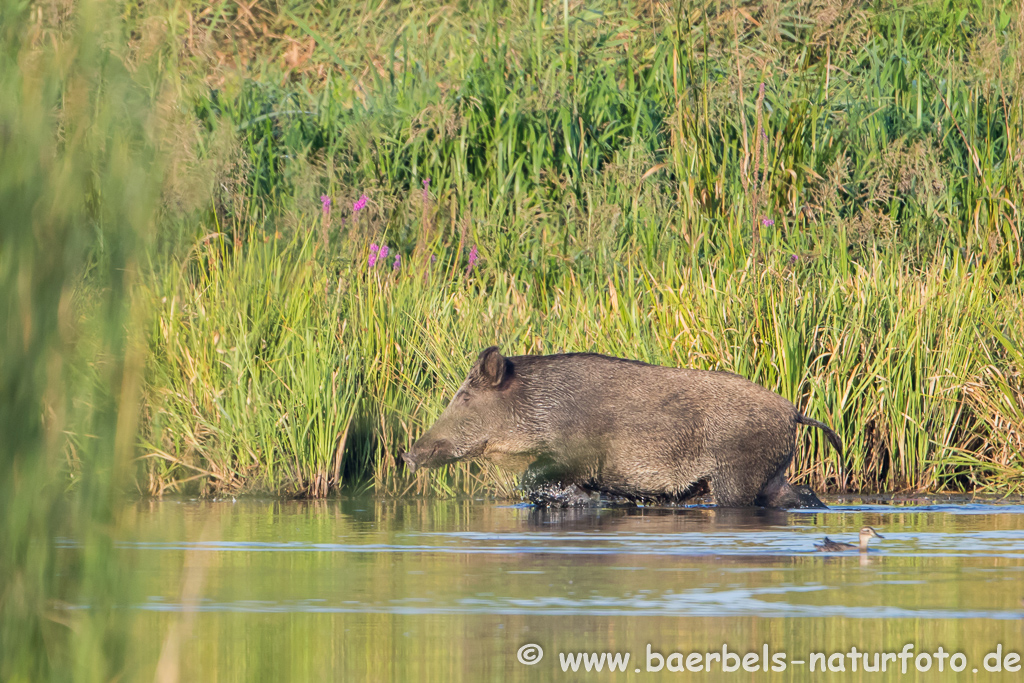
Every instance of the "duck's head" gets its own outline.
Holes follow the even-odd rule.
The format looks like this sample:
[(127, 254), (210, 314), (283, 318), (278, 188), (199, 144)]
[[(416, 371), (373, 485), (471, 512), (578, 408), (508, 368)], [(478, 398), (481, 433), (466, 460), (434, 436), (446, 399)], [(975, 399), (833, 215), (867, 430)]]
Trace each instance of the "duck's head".
[(865, 526), (860, 531), (860, 536), (862, 540), (873, 537), (878, 538), (885, 538), (878, 533), (871, 527)]

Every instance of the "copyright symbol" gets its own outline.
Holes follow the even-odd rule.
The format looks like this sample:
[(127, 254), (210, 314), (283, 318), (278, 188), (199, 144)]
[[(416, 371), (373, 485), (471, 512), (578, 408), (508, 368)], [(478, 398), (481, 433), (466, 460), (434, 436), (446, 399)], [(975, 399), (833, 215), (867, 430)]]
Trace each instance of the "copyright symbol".
[(519, 662), (525, 665), (532, 665), (538, 663), (543, 657), (543, 651), (540, 645), (534, 644), (527, 644), (518, 649), (517, 658)]

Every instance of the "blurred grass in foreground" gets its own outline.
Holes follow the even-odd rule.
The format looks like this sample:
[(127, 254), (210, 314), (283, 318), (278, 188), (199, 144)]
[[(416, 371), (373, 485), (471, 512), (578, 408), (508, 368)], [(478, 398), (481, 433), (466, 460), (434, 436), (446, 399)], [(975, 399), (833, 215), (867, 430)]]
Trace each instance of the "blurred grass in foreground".
[[(128, 72), (116, 50), (118, 23), (101, 3), (81, 2), (74, 9), (1, 0), (0, 5), (0, 313), (0, 472), (0, 679), (7, 681), (111, 680), (124, 673), (129, 654), (124, 650), (123, 623), (112, 615), (113, 588), (126, 589), (129, 572), (112, 562), (112, 534), (118, 525), (121, 494), (129, 479), (135, 450), (146, 348), (126, 332), (132, 317), (130, 295), (139, 278), (139, 256), (149, 237), (160, 184), (148, 121), (149, 97)], [(53, 599), (57, 594), (90, 606), (88, 610), (68, 610)], [(82, 542), (57, 556), (55, 546), (65, 534)]]

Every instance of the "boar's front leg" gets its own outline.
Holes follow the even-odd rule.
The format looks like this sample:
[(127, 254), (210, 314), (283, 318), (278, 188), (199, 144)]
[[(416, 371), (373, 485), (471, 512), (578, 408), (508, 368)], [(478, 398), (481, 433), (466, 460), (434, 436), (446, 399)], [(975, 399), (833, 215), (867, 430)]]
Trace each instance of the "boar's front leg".
[(550, 482), (528, 490), (526, 492), (530, 500), (535, 506), (561, 508), (590, 506), (594, 504), (593, 499), (585, 491), (575, 484), (566, 485), (560, 482)]
[(589, 494), (576, 484), (562, 481), (562, 472), (554, 463), (548, 460), (542, 459), (532, 463), (521, 478), (520, 488), (535, 506), (560, 508), (589, 506), (595, 503)]

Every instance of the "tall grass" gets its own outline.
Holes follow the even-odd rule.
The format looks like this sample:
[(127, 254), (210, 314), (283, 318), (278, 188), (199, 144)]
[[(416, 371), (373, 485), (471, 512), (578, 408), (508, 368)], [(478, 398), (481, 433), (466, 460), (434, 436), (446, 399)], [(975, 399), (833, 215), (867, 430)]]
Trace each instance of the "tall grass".
[(485, 233), (503, 268), (521, 270), (552, 252), (588, 269), (609, 262), (624, 245), (643, 244), (651, 254), (672, 247), (701, 254), (726, 248), (728, 217), (738, 213), (755, 227), (764, 214), (777, 221), (765, 240), (796, 238), (813, 245), (846, 230), (856, 250), (876, 240), (928, 260), (936, 249), (1003, 258), (1013, 273), (1020, 267), (1020, 235), (1014, 210), (1020, 199), (1019, 29), (1012, 3), (984, 2), (965, 13), (926, 1), (862, 6), (807, 2), (767, 3), (763, 6), (723, 3), (652, 3), (636, 7), (611, 2), (574, 7), (566, 23), (561, 2), (488, 3), (464, 12), (446, 4), (347, 5), (325, 13), (314, 3), (280, 3), (261, 14), (243, 16), (224, 4), (224, 21), (194, 19), (214, 46), (260, 33), (284, 38), (244, 41), (252, 79), (229, 78), (219, 69), (210, 72), (219, 89), (196, 104), (208, 129), (233, 128), (244, 157), (245, 186), (259, 196), (311, 209), (321, 189), (350, 202), (369, 189), (394, 240), (406, 250), (424, 236), (392, 212), (427, 178), (442, 210), (441, 229), (473, 224)]
[[(221, 170), (207, 219), (178, 235), (183, 245), (157, 266), (142, 299), (153, 302), (143, 477), (151, 493), (193, 485), (206, 492), (261, 489), (319, 496), (346, 485), (390, 492), (509, 491), (511, 474), (459, 467), (410, 479), (397, 464), (399, 455), (442, 409), (477, 350), (498, 341), (508, 353), (592, 350), (661, 363), (733, 370), (776, 390), (839, 430), (849, 450), (841, 459), (805, 433), (793, 476), (825, 490), (955, 489), (1021, 491), (1021, 270), (1021, 17), (1011, 2), (981, 2), (964, 11), (945, 3), (546, 3), (538, 0), (457, 7), (441, 3), (323, 5), (280, 1), (246, 13), (231, 3), (186, 7), (171, 26), (182, 59), (204, 79), (194, 92), (199, 164)], [(385, 245), (402, 260), (368, 267), (369, 244)], [(228, 67), (226, 55), (246, 63), (246, 73)], [(330, 214), (321, 214), (318, 197), (333, 198)], [(357, 214), (350, 205), (364, 193), (370, 201)]]
[[(162, 300), (159, 338), (150, 339), (154, 349), (182, 349), (177, 358), (158, 358), (155, 384), (166, 383), (154, 405), (166, 444), (151, 477), (165, 485), (205, 473), (208, 490), (272, 489), (310, 492), (311, 473), (298, 474), (304, 464), (344, 462), (343, 479), (330, 479), (330, 485), (373, 481), (378, 491), (402, 492), (429, 477), (441, 491), (472, 483), (473, 470), (454, 468), (412, 482), (397, 465), (399, 456), (439, 413), (461, 381), (476, 350), (497, 341), (508, 354), (587, 350), (671, 365), (731, 370), (791, 398), (804, 412), (832, 424), (847, 446), (845, 459), (830, 452), (814, 430), (803, 432), (795, 476), (824, 490), (1020, 489), (1019, 366), (1012, 357), (1021, 346), (1024, 323), (1015, 291), (1003, 292), (992, 266), (966, 274), (960, 266), (937, 261), (920, 273), (897, 259), (875, 260), (870, 266), (780, 258), (755, 272), (666, 262), (653, 269), (629, 264), (602, 282), (589, 282), (570, 271), (547, 286), (542, 307), (531, 302), (536, 283), (491, 266), (470, 273), (426, 258), (395, 271), (358, 263), (344, 278), (328, 281), (315, 261), (315, 240), (285, 245), (257, 242), (236, 258), (249, 272), (241, 278), (233, 264), (210, 269), (198, 283), (169, 282), (146, 298)], [(296, 423), (310, 429), (322, 422), (337, 439), (315, 444), (287, 438)], [(305, 386), (302, 396), (274, 404), (266, 397), (295, 390)], [(274, 325), (251, 313), (266, 303), (276, 311)], [(297, 380), (294, 368), (311, 369), (315, 382)], [(207, 435), (172, 449), (173, 437)], [(271, 272), (279, 278), (279, 286), (260, 285)], [(250, 295), (248, 301), (224, 292), (225, 286)], [(225, 472), (245, 473), (234, 481)]]

